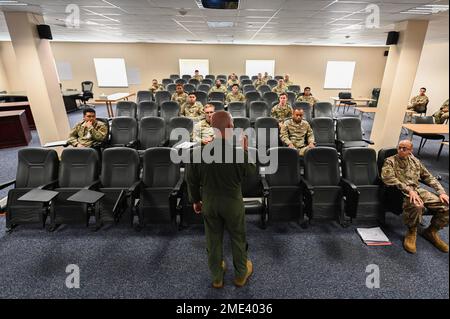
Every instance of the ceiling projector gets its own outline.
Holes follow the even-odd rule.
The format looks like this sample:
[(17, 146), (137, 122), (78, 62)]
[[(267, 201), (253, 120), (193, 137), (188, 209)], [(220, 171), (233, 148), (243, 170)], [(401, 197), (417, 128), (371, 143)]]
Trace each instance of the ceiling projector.
[(238, 9), (239, 5), (239, 0), (202, 0), (202, 4), (204, 8), (209, 9)]

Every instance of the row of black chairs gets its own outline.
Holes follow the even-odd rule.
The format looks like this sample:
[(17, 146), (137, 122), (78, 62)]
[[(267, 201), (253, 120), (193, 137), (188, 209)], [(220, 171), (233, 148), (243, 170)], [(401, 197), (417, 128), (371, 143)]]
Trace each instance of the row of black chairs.
[[(140, 91), (137, 93), (136, 104), (145, 101), (154, 101), (158, 104), (159, 108), (163, 102), (171, 100), (173, 93), (166, 91), (157, 91), (154, 95), (149, 91)], [(273, 105), (274, 103), (279, 101), (279, 96), (276, 92), (269, 91), (262, 93), (251, 88), (252, 90), (244, 93), (247, 103), (254, 101), (258, 101), (262, 100), (267, 102), (269, 105)], [(205, 105), (209, 101), (220, 101), (225, 102), (226, 94), (222, 92), (213, 92), (209, 93), (205, 91), (198, 90), (194, 90), (188, 93), (195, 93), (198, 101)], [(297, 94), (288, 90), (287, 94), (289, 103), (294, 104), (297, 98)]]
[[(96, 230), (103, 225), (123, 221), (133, 224), (134, 216), (138, 217), (140, 226), (165, 223), (184, 226), (202, 223), (202, 217), (194, 213), (188, 199), (181, 164), (174, 163), (171, 159), (177, 152), (174, 148), (150, 148), (145, 151), (141, 169), (138, 151), (127, 148), (114, 148), (105, 150), (102, 159), (102, 169), (100, 175), (98, 153), (91, 149), (64, 149), (60, 162), (55, 150), (27, 148), (18, 152), (18, 167), (16, 180), (0, 185), (0, 189), (15, 185), (8, 193), (6, 212), (8, 230), (14, 229), (17, 225), (35, 223), (45, 224), (50, 215), (50, 230), (54, 230), (59, 224), (89, 224), (90, 217), (94, 215)], [(305, 225), (314, 220), (335, 220), (344, 225), (353, 220), (384, 222), (384, 214), (388, 211), (401, 215), (402, 194), (394, 189), (384, 187), (379, 177), (384, 160), (395, 153), (396, 149), (383, 150), (379, 152), (378, 159), (374, 150), (366, 148), (354, 148), (345, 150), (341, 164), (336, 149), (324, 147), (315, 148), (307, 152), (304, 159), (304, 176), (300, 175), (297, 152), (291, 148), (282, 147), (269, 149), (269, 156), (276, 151), (278, 160), (278, 170), (272, 174), (258, 174), (243, 180), (242, 197), (260, 200), (245, 201), (246, 214), (260, 214), (262, 228), (266, 227), (267, 222), (292, 221)], [(22, 201), (21, 197), (37, 190), (53, 190), (57, 196), (46, 202), (36, 202)], [(95, 200), (72, 199), (91, 190), (102, 194)], [(249, 149), (252, 158), (259, 159), (255, 149)], [(265, 166), (256, 161), (258, 170)], [(191, 168), (186, 163), (186, 171)]]
[[(182, 128), (192, 134), (194, 126), (194, 121), (190, 118), (178, 116), (178, 108), (172, 113), (163, 113), (163, 117), (150, 116), (137, 120), (133, 117), (118, 117), (111, 120), (111, 125), (106, 119), (98, 119), (107, 123), (109, 130), (107, 140), (94, 146), (101, 151), (107, 148), (114, 147), (128, 147), (137, 149), (143, 151), (149, 148), (160, 146), (173, 146), (181, 141), (181, 136), (175, 136), (171, 139), (171, 134), (174, 129)], [(341, 153), (346, 149), (358, 147), (365, 147), (373, 142), (364, 138), (362, 134), (360, 119), (355, 117), (341, 118), (336, 120), (326, 117), (311, 118), (310, 124), (313, 131), (317, 146), (331, 147), (335, 148)], [(249, 136), (250, 145), (256, 147), (263, 147), (267, 148), (275, 146), (270, 144), (274, 139), (277, 140), (279, 145), (282, 145), (279, 139), (279, 125), (276, 119), (269, 117), (256, 117), (253, 123), (250, 118), (244, 117), (233, 117), (234, 128), (245, 130), (254, 127), (256, 136)], [(257, 134), (265, 134), (263, 139)]]
[[(209, 74), (204, 77), (205, 79), (209, 79), (213, 81), (217, 79), (222, 79), (227, 81), (229, 78), (229, 76), (222, 74), (217, 76)], [(190, 75), (184, 75), (180, 76), (179, 74), (172, 74), (168, 77), (172, 80), (175, 81), (180, 78), (183, 79), (187, 81), (191, 79), (193, 77)], [(257, 75), (251, 76), (251, 77), (247, 75), (242, 75), (238, 77), (240, 81), (245, 80), (252, 79), (250, 80), (255, 81), (258, 77)], [(284, 77), (280, 75), (278, 75), (273, 78), (276, 80), (284, 79)]]

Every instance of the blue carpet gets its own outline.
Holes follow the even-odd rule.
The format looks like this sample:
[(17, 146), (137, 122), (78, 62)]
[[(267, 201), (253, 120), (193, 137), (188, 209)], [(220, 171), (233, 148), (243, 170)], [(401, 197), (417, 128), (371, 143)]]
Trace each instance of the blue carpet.
[[(210, 288), (210, 279), (206, 261), (205, 239), (200, 226), (177, 232), (163, 226), (154, 226), (137, 233), (125, 225), (95, 232), (83, 227), (64, 227), (52, 234), (35, 226), (19, 227), (17, 231), (9, 235), (5, 234), (5, 220), (0, 216), (0, 298), (239, 298), (384, 298), (388, 299), (407, 298), (449, 298), (449, 257), (435, 249), (426, 240), (418, 238), (418, 255), (409, 255), (402, 249), (402, 239), (405, 230), (400, 217), (389, 215), (384, 230), (393, 243), (392, 247), (366, 247), (356, 234), (354, 225), (345, 229), (334, 223), (317, 223), (306, 229), (300, 229), (296, 224), (279, 224), (270, 226), (265, 231), (258, 228), (255, 220), (249, 216), (247, 225), (248, 229), (249, 255), (255, 266), (255, 271), (248, 286), (239, 290), (232, 285), (233, 273), (228, 271), (225, 278), (226, 288), (219, 291)], [(442, 183), (448, 191), (448, 149), (444, 150), (440, 162), (436, 161), (438, 145), (434, 142), (429, 142), (420, 158), (434, 174), (442, 175)], [(15, 177), (17, 149), (0, 150), (0, 181), (6, 181)], [(66, 267), (70, 264), (79, 265), (81, 273), (81, 289), (66, 289)], [(366, 267), (373, 263), (380, 267), (381, 288), (372, 290), (366, 287)], [(225, 253), (228, 269), (232, 269), (229, 244), (226, 239)], [(71, 126), (80, 119), (81, 115), (79, 111), (69, 115)], [(365, 119), (363, 125), (369, 137), (372, 121)], [(39, 146), (38, 138), (34, 133), (32, 146)], [(448, 227), (441, 234), (448, 243)], [(104, 116), (105, 108), (97, 107), (99, 116)]]

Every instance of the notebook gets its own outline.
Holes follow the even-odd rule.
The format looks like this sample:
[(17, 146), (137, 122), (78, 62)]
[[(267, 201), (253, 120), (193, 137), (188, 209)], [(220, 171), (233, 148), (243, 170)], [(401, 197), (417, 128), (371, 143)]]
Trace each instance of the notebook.
[(392, 245), (392, 244), (388, 238), (384, 233), (380, 227), (377, 227), (373, 228), (357, 228), (357, 232), (358, 234), (366, 245), (371, 246), (388, 246)]

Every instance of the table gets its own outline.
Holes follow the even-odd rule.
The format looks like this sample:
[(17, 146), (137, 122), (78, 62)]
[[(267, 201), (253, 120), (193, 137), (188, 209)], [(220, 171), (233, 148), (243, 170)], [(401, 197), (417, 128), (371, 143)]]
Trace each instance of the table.
[(370, 102), (376, 101), (374, 99), (368, 98), (359, 98), (345, 99), (341, 99), (338, 97), (331, 97), (331, 98), (334, 102), (334, 109), (336, 114), (337, 104), (339, 102), (362, 102), (366, 103), (366, 107), (369, 107)]
[(27, 121), (30, 129), (35, 131), (36, 127), (32, 113), (29, 102), (9, 102), (7, 103), (0, 103), (0, 113), (6, 111), (15, 111), (24, 110), (26, 114)]
[(449, 132), (449, 126), (444, 124), (403, 124), (403, 127), (408, 130), (409, 130), (409, 139), (412, 140), (413, 134), (413, 133), (420, 134), (448, 134)]
[(24, 102), (28, 101), (28, 98), (25, 92), (12, 92), (8, 94), (0, 94), (0, 102), (6, 103), (13, 102)]
[(28, 122), (27, 121), (26, 114), (24, 110), (20, 110), (18, 111), (8, 111), (0, 112), (0, 149), (3, 148), (23, 146), (27, 146), (31, 140), (31, 135)]
[[(358, 110), (360, 114), (360, 119), (362, 123), (363, 118), (363, 114), (366, 113), (371, 113), (376, 114), (377, 112), (377, 108), (375, 107), (355, 107), (355, 110)], [(363, 128), (362, 129), (363, 137), (365, 134), (365, 132)]]
[(114, 113), (113, 109), (112, 104), (116, 103), (122, 100), (127, 100), (131, 97), (135, 95), (135, 93), (118, 93), (107, 96), (106, 98), (100, 98), (96, 100), (95, 101), (95, 102), (106, 103), (109, 118), (113, 118), (114, 117)]

